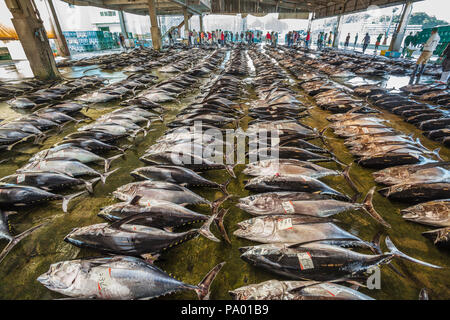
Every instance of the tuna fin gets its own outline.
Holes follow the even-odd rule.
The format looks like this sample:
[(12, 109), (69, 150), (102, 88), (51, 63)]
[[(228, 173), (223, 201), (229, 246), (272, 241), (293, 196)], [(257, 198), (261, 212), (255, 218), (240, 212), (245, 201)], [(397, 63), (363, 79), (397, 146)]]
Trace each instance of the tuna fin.
[(215, 222), (221, 233), (226, 242), (230, 244), (231, 246), (231, 242), (229, 238), (223, 223), (224, 216), (228, 213), (228, 209), (221, 209), (218, 214), (215, 220)]
[(230, 166), (226, 165), (225, 167), (226, 171), (230, 174), (231, 177), (236, 178), (236, 176), (234, 172), (234, 166)]
[(419, 294), (419, 300), (429, 300), (428, 292), (426, 288), (422, 288)]
[(228, 181), (223, 184), (219, 184), (219, 188), (225, 195), (229, 195), (229, 193), (227, 189), (227, 187), (229, 184), (231, 180), (229, 179)]
[(86, 188), (86, 189), (91, 195), (93, 192), (93, 187), (96, 182), (100, 181), (100, 178), (95, 178), (93, 179), (88, 181), (84, 181)]
[(199, 230), (198, 228), (198, 233), (202, 235), (212, 241), (216, 242), (220, 242), (220, 240), (216, 238), (214, 234), (211, 232), (210, 227), (212, 223), (216, 218), (218, 215), (218, 213), (216, 213), (210, 216), (210, 217), (203, 225)]
[(153, 264), (160, 256), (160, 254), (142, 254), (141, 257), (148, 263)]
[(139, 204), (139, 200), (143, 197), (139, 195), (137, 195), (133, 197), (129, 202), (130, 205), (137, 205)]
[(67, 213), (68, 203), (73, 199), (85, 193), (86, 193), (86, 191), (82, 191), (71, 195), (65, 196), (63, 198), (62, 207), (63, 211)]
[(106, 182), (107, 177), (119, 169), (120, 168), (117, 168), (111, 171), (103, 173), (105, 174), (100, 174), (100, 178), (103, 184), (107, 183)]
[(120, 229), (123, 224), (127, 224), (135, 220), (142, 218), (142, 214), (138, 213), (121, 219), (110, 224), (109, 227), (115, 229)]
[(390, 239), (389, 236), (386, 236), (385, 241), (386, 245), (390, 252), (392, 254), (396, 257), (397, 257), (416, 263), (421, 265), (439, 269), (443, 267), (435, 265), (434, 265), (411, 257), (398, 250)]
[(345, 179), (353, 190), (356, 192), (355, 199), (357, 199), (361, 194), (355, 184), (351, 178), (349, 173), (352, 165), (354, 163), (350, 163), (342, 172), (342, 174)]
[[(294, 248), (299, 247), (306, 244), (315, 243), (323, 241), (347, 241), (345, 240), (352, 241), (357, 241), (356, 239), (352, 238), (337, 238), (331, 239), (323, 238), (325, 239), (320, 239), (316, 240), (301, 242), (289, 244), (287, 244), (287, 248)], [(359, 241), (360, 243), (368, 246), (369, 248), (370, 246), (370, 244), (369, 244), (364, 241)]]
[(21, 143), (26, 141), (32, 137), (37, 137), (36, 134), (31, 134), (33, 135), (30, 135), (21, 139), (20, 140), (13, 143), (9, 145), (8, 145), (7, 149), (8, 151), (12, 150), (13, 147)]
[(104, 160), (105, 162), (105, 167), (104, 171), (107, 172), (109, 169), (112, 161), (113, 161), (123, 156), (123, 154), (120, 154), (106, 159)]
[(226, 262), (221, 262), (208, 272), (206, 275), (198, 285), (196, 290), (195, 288), (195, 290), (198, 296), (199, 300), (209, 300), (210, 292), (210, 287), (215, 278)]
[(42, 223), (29, 229), (14, 237), (6, 246), (0, 254), (0, 264), (6, 256), (14, 247), (16, 245), (23, 239), (30, 234), (35, 230), (43, 226), (46, 223)]
[(369, 190), (363, 202), (363, 208), (366, 213), (367, 213), (374, 219), (381, 224), (387, 228), (391, 228), (390, 224), (387, 223), (379, 214), (375, 209), (372, 202), (373, 200), (373, 195), (376, 187), (374, 187)]
[(444, 161), (441, 157), (439, 153), (440, 149), (441, 148), (437, 148), (432, 151), (432, 152), (436, 157), (439, 161)]

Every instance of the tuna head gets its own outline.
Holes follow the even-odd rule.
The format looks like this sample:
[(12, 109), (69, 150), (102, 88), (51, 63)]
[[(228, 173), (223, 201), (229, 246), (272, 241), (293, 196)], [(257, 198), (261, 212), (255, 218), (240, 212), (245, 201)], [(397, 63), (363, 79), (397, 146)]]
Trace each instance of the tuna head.
[(82, 267), (78, 260), (72, 261), (65, 261), (52, 264), (47, 272), (39, 276), (37, 280), (46, 287), (51, 290), (65, 295), (74, 296), (78, 296), (78, 291), (76, 288), (76, 283)]
[(236, 230), (233, 234), (238, 237), (248, 237), (253, 235), (257, 235), (260, 237), (269, 236), (274, 230), (273, 224), (267, 224), (264, 219), (254, 218), (248, 220), (237, 223), (239, 229)]

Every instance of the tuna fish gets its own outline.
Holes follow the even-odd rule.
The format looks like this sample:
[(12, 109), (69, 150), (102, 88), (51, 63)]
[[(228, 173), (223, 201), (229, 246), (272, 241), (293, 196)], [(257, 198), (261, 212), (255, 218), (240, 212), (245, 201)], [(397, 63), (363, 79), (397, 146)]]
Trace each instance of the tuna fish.
[(142, 220), (134, 219), (132, 224), (137, 224), (159, 228), (175, 227), (202, 221), (209, 220), (208, 216), (195, 212), (184, 207), (171, 202), (159, 200), (149, 201), (146, 206), (139, 205), (139, 197), (136, 197), (133, 201), (133, 203), (123, 202), (111, 205), (102, 209), (97, 215), (109, 221), (116, 221), (138, 214), (142, 216)]
[(367, 276), (367, 270), (375, 266), (389, 263), (393, 258), (397, 257), (423, 265), (434, 268), (441, 268), (441, 267), (412, 258), (399, 251), (388, 237), (386, 237), (386, 244), (390, 252), (383, 254), (371, 255), (363, 254), (347, 249), (331, 245), (316, 243), (312, 243), (303, 245), (269, 244), (265, 244), (257, 246), (239, 248), (242, 253), (241, 258), (245, 261), (257, 267), (260, 267), (274, 273), (293, 279), (304, 279), (321, 281), (325, 281), (344, 278), (359, 278)]
[(86, 259), (81, 259), (59, 262), (51, 265), (49, 270), (36, 279), (50, 290), (75, 298), (87, 299), (91, 298), (123, 300), (136, 299), (150, 299), (181, 290), (195, 290), (200, 300), (208, 299), (210, 286), (215, 277), (226, 262), (222, 262), (214, 267), (197, 286), (187, 284), (175, 279), (159, 268), (139, 258), (123, 256), (114, 256)]
[(374, 299), (351, 288), (330, 282), (304, 281), (289, 281), (269, 280), (257, 284), (253, 284), (235, 289), (228, 292), (234, 300), (374, 300)]
[(56, 194), (34, 187), (17, 185), (13, 184), (0, 184), (0, 206), (12, 206), (29, 205), (42, 202), (46, 202), (54, 200), (62, 200), (62, 207), (64, 212), (67, 212), (67, 209), (69, 201), (78, 196), (85, 193), (85, 191), (79, 192), (75, 194), (64, 196)]
[(184, 204), (182, 205), (190, 204), (194, 205), (199, 204), (207, 204), (212, 206), (212, 203), (208, 200), (181, 186), (172, 183), (156, 181), (144, 181), (140, 182), (130, 183), (116, 189), (113, 193), (114, 196), (120, 200), (131, 202), (136, 196), (140, 196), (139, 204), (146, 205), (148, 201), (161, 200), (169, 201), (178, 204)]
[(405, 209), (401, 210), (402, 218), (411, 221), (418, 223), (435, 227), (450, 227), (450, 202), (449, 198), (444, 200), (437, 200), (419, 204)]
[(173, 183), (178, 184), (182, 186), (189, 187), (205, 187), (218, 188), (222, 190), (223, 192), (228, 193), (226, 190), (226, 184), (222, 185), (204, 178), (199, 175), (193, 171), (184, 167), (163, 165), (156, 165), (154, 166), (142, 167), (135, 170), (131, 172), (131, 175), (136, 178), (153, 181), (161, 181)]

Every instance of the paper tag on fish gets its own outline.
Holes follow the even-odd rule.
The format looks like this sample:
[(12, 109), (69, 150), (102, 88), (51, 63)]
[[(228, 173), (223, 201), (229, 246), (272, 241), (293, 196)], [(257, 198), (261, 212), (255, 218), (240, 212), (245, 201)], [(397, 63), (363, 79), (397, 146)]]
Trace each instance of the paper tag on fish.
[(286, 214), (292, 213), (296, 212), (295, 211), (292, 201), (287, 201), (289, 202), (282, 202), (281, 204)]
[(111, 276), (111, 268), (106, 268), (98, 271), (98, 283), (97, 288), (99, 292), (100, 295), (102, 295), (102, 290), (106, 289), (108, 286), (112, 285), (114, 281), (113, 280)]
[(278, 219), (278, 230), (282, 230), (291, 229), (293, 228), (292, 221), (291, 217), (286, 219)]
[(25, 175), (23, 174), (21, 174), (17, 176), (17, 183), (21, 183), (21, 182), (25, 181)]
[(312, 269), (314, 268), (314, 265), (311, 257), (309, 253), (310, 252), (301, 252), (303, 253), (298, 253), (297, 255), (299, 262), (301, 270)]
[(333, 297), (338, 295), (342, 290), (335, 286), (331, 284), (329, 284), (323, 283), (318, 285), (321, 287), (333, 296)]

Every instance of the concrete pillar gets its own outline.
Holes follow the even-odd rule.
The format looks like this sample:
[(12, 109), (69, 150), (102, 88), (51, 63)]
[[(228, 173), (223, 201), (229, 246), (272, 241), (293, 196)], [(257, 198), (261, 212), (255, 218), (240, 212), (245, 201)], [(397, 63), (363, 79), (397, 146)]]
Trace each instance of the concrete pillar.
[(186, 40), (188, 38), (188, 34), (190, 30), (189, 21), (189, 17), (187, 7), (183, 7), (184, 23), (185, 32), (185, 36)]
[(200, 28), (200, 32), (203, 32), (204, 31), (203, 26), (203, 16), (201, 13), (199, 16)]
[(4, 0), (13, 17), (11, 20), (17, 33), (32, 70), (35, 77), (41, 79), (53, 79), (60, 78), (60, 75), (56, 65), (43, 23), (35, 6), (30, 0)]
[(342, 15), (338, 15), (337, 17), (337, 21), (335, 29), (333, 33), (334, 33), (334, 37), (332, 45), (334, 48), (338, 48), (339, 44), (340, 33), (341, 25), (341, 19)]
[(151, 24), (151, 32), (153, 48), (156, 50), (160, 50), (161, 48), (161, 36), (157, 21), (156, 9), (155, 4), (155, 0), (149, 0), (148, 2), (149, 8), (149, 12)]
[(315, 13), (310, 13), (309, 16), (308, 23), (307, 32), (311, 32), (312, 22), (314, 14)]
[(404, 5), (402, 13), (401, 18), (396, 29), (394, 33), (389, 47), (389, 51), (400, 51), (403, 40), (403, 39), (405, 35), (406, 28), (408, 24), (413, 6), (412, 2), (408, 1)]
[(55, 41), (57, 49), (58, 54), (61, 56), (65, 57), (70, 56), (70, 52), (64, 35), (63, 35), (62, 31), (52, 0), (47, 0), (46, 3), (47, 8), (49, 12), (50, 20), (52, 28), (56, 38)]
[(125, 22), (124, 15), (123, 11), (118, 11), (119, 20), (120, 22), (121, 32), (126, 40), (127, 38), (128, 40), (128, 33)]

